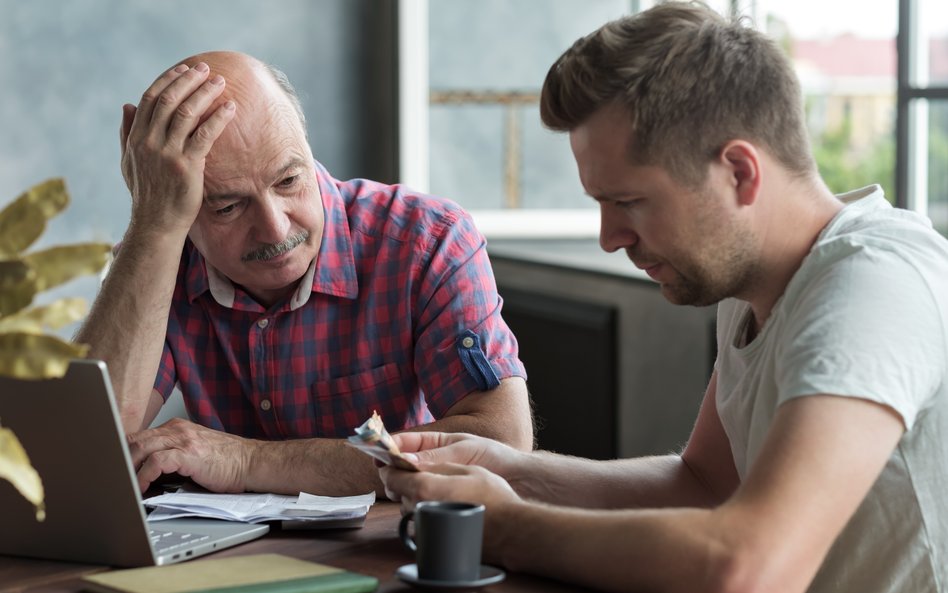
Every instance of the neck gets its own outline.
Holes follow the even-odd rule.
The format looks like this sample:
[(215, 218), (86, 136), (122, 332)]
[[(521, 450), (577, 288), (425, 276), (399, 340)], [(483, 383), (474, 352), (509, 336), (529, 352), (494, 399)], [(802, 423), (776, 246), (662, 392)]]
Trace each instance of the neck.
[(843, 204), (833, 195), (820, 179), (799, 187), (787, 186), (765, 198), (769, 206), (764, 218), (761, 242), (760, 276), (750, 293), (741, 298), (750, 304), (754, 315), (752, 333), (756, 335), (769, 317), (775, 304), (784, 293), (786, 288), (824, 228), (842, 208)]

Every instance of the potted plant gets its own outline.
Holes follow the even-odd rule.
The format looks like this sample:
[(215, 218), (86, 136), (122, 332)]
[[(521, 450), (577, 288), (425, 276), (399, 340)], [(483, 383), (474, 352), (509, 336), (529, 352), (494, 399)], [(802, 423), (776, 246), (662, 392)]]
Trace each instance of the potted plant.
[[(47, 332), (80, 320), (86, 313), (86, 301), (76, 298), (64, 298), (42, 306), (32, 306), (34, 297), (45, 290), (58, 286), (78, 276), (100, 272), (109, 260), (111, 246), (104, 243), (82, 243), (26, 252), (44, 231), (48, 220), (63, 211), (70, 201), (63, 179), (57, 178), (40, 183), (22, 194), (0, 212), (0, 375), (30, 380), (64, 376), (71, 359), (84, 357), (89, 347), (69, 342)], [(27, 453), (15, 435), (14, 427), (4, 427), (0, 416), (0, 478), (8, 481), (35, 506), (38, 520), (44, 520), (44, 493), (41, 478), (30, 464)], [(16, 394), (0, 394), (0, 397), (10, 397)]]

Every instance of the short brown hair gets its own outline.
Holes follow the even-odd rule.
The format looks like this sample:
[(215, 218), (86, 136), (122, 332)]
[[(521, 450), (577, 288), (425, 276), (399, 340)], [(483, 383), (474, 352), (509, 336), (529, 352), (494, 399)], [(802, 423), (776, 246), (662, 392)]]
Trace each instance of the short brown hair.
[(541, 121), (555, 131), (571, 131), (599, 109), (613, 102), (623, 105), (629, 113), (634, 132), (630, 147), (630, 158), (642, 164), (661, 165), (680, 181), (698, 186), (706, 176), (707, 164), (729, 140), (741, 138), (762, 146), (791, 172), (803, 176), (815, 170), (804, 120), (802, 99), (799, 84), (788, 59), (772, 40), (738, 20), (729, 21), (700, 2), (666, 2), (638, 14), (616, 19), (577, 41), (551, 66), (544, 83), (540, 102)]

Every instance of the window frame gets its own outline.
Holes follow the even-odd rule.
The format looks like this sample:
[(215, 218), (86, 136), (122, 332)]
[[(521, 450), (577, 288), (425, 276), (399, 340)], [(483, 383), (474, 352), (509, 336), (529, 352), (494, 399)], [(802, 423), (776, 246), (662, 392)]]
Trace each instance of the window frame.
[(896, 170), (896, 206), (916, 211), (928, 215), (928, 134), (929, 122), (927, 100), (948, 100), (948, 85), (929, 85), (925, 82), (919, 83), (913, 82), (917, 80), (927, 81), (927, 36), (920, 35), (919, 0), (898, 0), (899, 20), (896, 40), (897, 48)]

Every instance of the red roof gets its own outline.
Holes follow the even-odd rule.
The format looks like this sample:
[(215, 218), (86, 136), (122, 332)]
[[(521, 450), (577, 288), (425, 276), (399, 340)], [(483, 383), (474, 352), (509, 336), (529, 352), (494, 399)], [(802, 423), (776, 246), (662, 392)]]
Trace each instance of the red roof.
[[(881, 77), (896, 78), (897, 54), (895, 39), (869, 39), (859, 38), (851, 34), (845, 34), (836, 37), (820, 40), (793, 40), (791, 57), (794, 61), (805, 63), (827, 77)], [(929, 65), (932, 83), (948, 83), (948, 38), (937, 38), (929, 40)]]
[(896, 75), (897, 61), (896, 43), (894, 39), (862, 39), (849, 34), (821, 40), (792, 40), (791, 58), (795, 61), (805, 63), (828, 77), (890, 77), (894, 79)]

